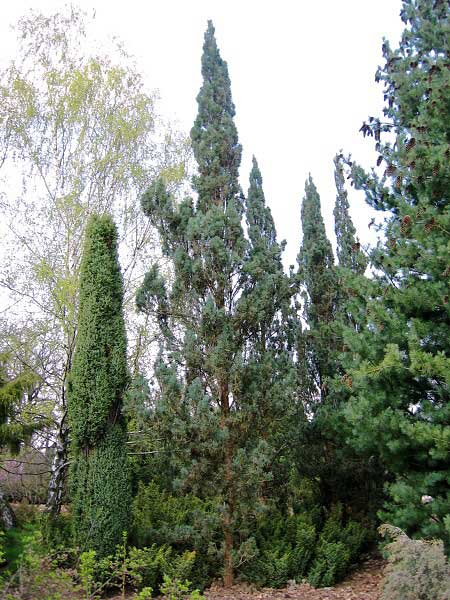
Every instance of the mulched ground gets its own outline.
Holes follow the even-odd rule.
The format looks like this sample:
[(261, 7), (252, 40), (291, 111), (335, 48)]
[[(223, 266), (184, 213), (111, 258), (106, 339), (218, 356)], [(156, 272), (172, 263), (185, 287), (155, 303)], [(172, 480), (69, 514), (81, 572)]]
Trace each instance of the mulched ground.
[[(379, 600), (381, 591), (380, 586), (385, 562), (377, 558), (369, 558), (341, 583), (334, 587), (317, 589), (313, 588), (306, 583), (290, 585), (283, 589), (278, 590), (265, 588), (259, 590), (251, 586), (240, 584), (226, 590), (220, 585), (214, 585), (203, 593), (207, 600)], [(35, 600), (39, 598), (57, 597), (61, 600), (81, 600), (86, 597), (79, 589), (75, 589), (69, 577), (64, 581), (58, 580), (47, 577), (44, 569), (42, 575), (42, 582), (34, 586), (32, 591), (22, 593), (18, 590), (9, 590), (11, 600)], [(122, 595), (110, 595), (107, 600), (122, 600)], [(127, 600), (134, 600), (137, 596), (129, 591), (126, 596)], [(5, 597), (0, 590), (0, 599)]]
[(384, 560), (369, 558), (357, 570), (341, 583), (334, 587), (315, 589), (306, 583), (291, 585), (284, 589), (279, 590), (267, 589), (256, 590), (249, 586), (238, 585), (226, 590), (219, 586), (214, 586), (205, 592), (207, 600), (329, 600), (378, 600), (381, 592), (380, 583), (383, 576)]

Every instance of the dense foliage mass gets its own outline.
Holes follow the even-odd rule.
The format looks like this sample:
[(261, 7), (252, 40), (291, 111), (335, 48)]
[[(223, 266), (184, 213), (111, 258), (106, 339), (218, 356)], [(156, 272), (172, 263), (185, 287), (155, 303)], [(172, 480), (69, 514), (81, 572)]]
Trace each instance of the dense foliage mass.
[(352, 428), (351, 444), (367, 456), (378, 455), (389, 473), (387, 491), (389, 495), (382, 518), (397, 525), (415, 536), (440, 537), (448, 542), (448, 525), (445, 520), (450, 510), (449, 468), (450, 366), (449, 358), (450, 322), (449, 286), (450, 268), (450, 217), (448, 199), (450, 184), (450, 109), (449, 100), (450, 70), (450, 20), (448, 4), (444, 2), (404, 2), (402, 17), (406, 25), (399, 48), (394, 51), (384, 42), (385, 67), (377, 73), (377, 78), (384, 82), (387, 105), (385, 112), (386, 122), (374, 118), (363, 126), (363, 132), (374, 136), (383, 176), (367, 175), (357, 165), (351, 165), (355, 186), (364, 188), (370, 206), (388, 213), (384, 241), (370, 253), (374, 273), (364, 299), (367, 324), (362, 332), (350, 332), (347, 337), (348, 355), (344, 360), (348, 378), (353, 384), (352, 398), (348, 406), (347, 418)]
[(121, 540), (122, 532), (129, 528), (130, 487), (126, 451), (126, 427), (121, 411), (123, 396), (128, 380), (126, 357), (126, 339), (122, 305), (123, 299), (123, 286), (117, 254), (117, 232), (111, 217), (93, 215), (88, 223), (80, 274), (80, 300), (78, 322), (77, 344), (68, 386), (68, 402), (72, 455), (72, 509), (74, 522), (75, 540), (83, 548), (93, 549), (102, 556), (112, 551)]
[[(68, 584), (61, 566), (74, 565), (86, 598), (117, 588), (138, 590), (141, 600), (160, 593), (170, 598), (200, 598), (199, 590), (221, 576), (226, 587), (237, 580), (274, 588), (305, 579), (315, 587), (334, 585), (375, 544), (380, 519), (391, 524), (380, 529), (391, 540), (384, 550), (390, 557), (382, 593), (384, 598), (447, 598), (450, 581), (447, 555), (450, 547), (450, 361), (450, 218), (447, 199), (450, 185), (450, 5), (442, 0), (404, 0), (401, 16), (406, 26), (397, 51), (383, 43), (384, 63), (375, 77), (384, 84), (384, 120), (370, 117), (361, 128), (364, 135), (374, 139), (379, 160), (370, 175), (342, 152), (334, 158), (336, 258), (326, 232), (319, 193), (309, 175), (301, 205), (302, 244), (298, 256), (298, 271), (283, 272), (284, 241), (279, 243), (257, 160), (253, 158), (246, 196), (238, 181), (241, 156), (227, 64), (220, 55), (212, 22), (208, 22), (202, 53), (202, 81), (191, 139), (197, 170), (193, 182), (194, 197), (178, 198), (170, 170), (155, 176), (141, 198), (144, 239), (154, 230), (162, 255), (149, 264), (136, 295), (138, 318), (143, 318), (135, 352), (128, 359), (117, 229), (108, 209), (89, 218), (72, 310), (77, 309), (75, 352), (67, 370), (71, 484), (67, 497), (70, 514), (29, 521), (32, 534), (17, 533), (23, 551), (17, 590), (26, 597), (23, 574), (29, 580), (29, 598), (39, 595), (37, 546), (42, 539), (58, 567), (53, 579)], [(45, 424), (31, 409), (40, 389), (34, 371), (21, 370), (0, 347), (0, 448), (18, 451)], [(381, 233), (376, 248), (362, 247), (350, 216), (347, 183), (365, 191), (367, 203), (383, 215), (369, 224)], [(0, 490), (0, 508), (13, 525), (14, 518)], [(142, 356), (151, 356), (153, 362), (142, 369)]]

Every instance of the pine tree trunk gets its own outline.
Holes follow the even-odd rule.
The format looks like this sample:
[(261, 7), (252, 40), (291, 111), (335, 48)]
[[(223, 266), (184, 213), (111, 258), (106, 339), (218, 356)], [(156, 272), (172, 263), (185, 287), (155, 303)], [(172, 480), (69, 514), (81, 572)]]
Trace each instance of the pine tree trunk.
[(230, 514), (227, 514), (224, 518), (223, 524), (224, 540), (225, 544), (224, 549), (224, 587), (228, 588), (233, 585), (233, 560), (232, 556), (233, 544), (233, 538), (231, 528), (230, 518)]
[[(224, 535), (224, 587), (231, 587), (233, 584), (233, 539), (232, 524), (234, 513), (234, 507), (235, 503), (234, 499), (233, 486), (232, 461), (233, 455), (233, 444), (229, 431), (225, 447), (224, 466), (228, 505), (222, 521), (222, 527)], [(222, 416), (221, 423), (223, 430), (229, 423), (229, 400), (228, 383), (223, 383), (220, 391)]]
[(5, 498), (3, 493), (0, 488), (0, 520), (2, 521), (3, 525), (6, 530), (11, 529), (16, 525), (16, 518), (14, 512)]

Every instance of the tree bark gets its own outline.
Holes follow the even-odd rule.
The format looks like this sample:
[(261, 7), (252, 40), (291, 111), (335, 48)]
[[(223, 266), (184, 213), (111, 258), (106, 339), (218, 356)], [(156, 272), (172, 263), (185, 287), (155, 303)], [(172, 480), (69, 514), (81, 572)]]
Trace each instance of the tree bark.
[(53, 459), (50, 480), (49, 479), (46, 507), (46, 513), (52, 516), (56, 516), (60, 513), (62, 505), (68, 464), (68, 430), (66, 423), (67, 411), (65, 410), (61, 420), (56, 440), (55, 454)]
[[(226, 493), (227, 505), (222, 522), (222, 526), (224, 537), (224, 587), (230, 587), (233, 585), (234, 574), (233, 565), (233, 523), (235, 499), (234, 500), (233, 483), (232, 463), (233, 455), (233, 442), (229, 430), (225, 445), (224, 468), (224, 473), (226, 485)], [(222, 416), (221, 421), (221, 425), (223, 429), (229, 426), (229, 411), (230, 413), (229, 399), (228, 382), (220, 384), (220, 396)]]
[(0, 488), (0, 518), (6, 530), (12, 529), (16, 524), (16, 518), (14, 513), (11, 507), (4, 496), (4, 494)]

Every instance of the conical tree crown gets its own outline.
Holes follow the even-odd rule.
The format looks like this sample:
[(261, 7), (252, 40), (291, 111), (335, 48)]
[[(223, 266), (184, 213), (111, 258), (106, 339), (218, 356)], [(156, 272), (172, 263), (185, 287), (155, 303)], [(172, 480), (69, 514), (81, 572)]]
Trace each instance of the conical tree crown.
[(113, 552), (116, 546), (121, 540), (122, 532), (129, 527), (130, 486), (126, 448), (126, 428), (121, 414), (122, 402), (128, 379), (127, 371), (125, 326), (122, 312), (123, 286), (117, 252), (117, 230), (109, 215), (93, 215), (88, 222), (80, 274), (80, 298), (77, 341), (68, 388), (68, 402), (69, 420), (72, 442), (71, 487), (73, 522), (76, 543), (85, 548), (93, 549), (102, 557)]
[(321, 210), (320, 197), (311, 176), (305, 183), (305, 193), (302, 204), (301, 217), (303, 240), (302, 245), (298, 259), (301, 277), (305, 284), (308, 293), (307, 312), (308, 324), (312, 327), (320, 323), (328, 322), (333, 318), (336, 289), (335, 285), (334, 262), (332, 247), (327, 237)]
[(237, 178), (241, 152), (233, 119), (234, 111), (227, 68), (217, 49), (213, 26), (209, 22), (205, 37), (202, 61), (203, 82), (198, 98), (198, 114), (191, 135), (199, 173), (193, 182), (198, 194), (197, 203), (189, 198), (178, 204), (159, 181), (151, 186), (142, 201), (143, 209), (158, 230), (164, 252), (173, 265), (173, 280), (167, 285), (155, 265), (148, 272), (137, 298), (140, 309), (157, 318), (161, 334), (161, 350), (155, 376), (159, 385), (155, 404), (155, 419), (169, 446), (178, 440), (176, 458), (180, 481), (203, 496), (209, 497), (216, 506), (223, 534), (224, 581), (227, 586), (232, 584), (234, 553), (251, 510), (259, 500), (263, 483), (271, 478), (274, 432), (286, 412), (287, 386), (290, 358), (286, 350), (285, 321), (280, 315), (289, 310), (291, 289), (283, 271), (272, 216), (265, 204), (261, 176), (255, 160), (252, 172), (247, 210), (248, 240), (244, 234), (243, 223), (245, 206)]
[(303, 234), (303, 241), (298, 258), (299, 268), (299, 278), (305, 289), (305, 300), (304, 315), (309, 329), (307, 347), (311, 377), (319, 393), (320, 399), (324, 401), (328, 387), (328, 381), (334, 374), (336, 369), (335, 358), (334, 336), (332, 326), (337, 307), (337, 297), (336, 278), (332, 248), (327, 236), (321, 211), (320, 198), (311, 176), (305, 183), (305, 193), (302, 204), (301, 219)]
[(267, 248), (273, 247), (276, 243), (276, 231), (272, 215), (270, 209), (266, 204), (262, 183), (262, 178), (256, 158), (252, 158), (252, 167), (249, 179), (249, 187), (247, 199), (247, 209), (246, 214), (248, 226), (248, 233), (252, 246), (255, 248), (262, 244)]
[(123, 294), (123, 285), (117, 253), (117, 230), (111, 218), (107, 215), (93, 215), (87, 225), (84, 249), (80, 272), (80, 292), (77, 343), (70, 378), (68, 404), (72, 438), (77, 447), (94, 446), (112, 423), (120, 419), (120, 403), (127, 383), (126, 338), (122, 308)]
[[(260, 337), (259, 349), (267, 350), (265, 343), (277, 328), (277, 333), (271, 337), (275, 339), (283, 337), (289, 327), (290, 311), (290, 299), (293, 293), (290, 283), (284, 272), (281, 257), (284, 243), (278, 243), (274, 221), (270, 209), (266, 203), (262, 182), (262, 177), (256, 160), (253, 156), (253, 161), (249, 179), (249, 187), (246, 205), (246, 216), (249, 245), (248, 253), (244, 266), (244, 270), (247, 275), (243, 292), (238, 305), (240, 314), (245, 316), (244, 321), (256, 331)], [(278, 319), (285, 319), (282, 328)]]
[(194, 184), (199, 196), (199, 207), (203, 210), (213, 203), (226, 205), (240, 193), (238, 177), (242, 149), (238, 141), (237, 130), (233, 120), (235, 109), (231, 95), (231, 86), (226, 62), (220, 56), (215, 37), (213, 24), (209, 20), (204, 40), (202, 60), (203, 84), (197, 97), (198, 113), (191, 131), (191, 137), (194, 154), (198, 165), (199, 176), (194, 179)]
[(335, 168), (336, 200), (334, 211), (335, 227), (335, 231), (337, 242), (337, 255), (340, 266), (351, 270), (356, 274), (363, 274), (366, 268), (367, 262), (356, 240), (356, 231), (350, 216), (348, 196), (345, 186), (345, 180), (342, 160), (338, 154), (334, 159)]

